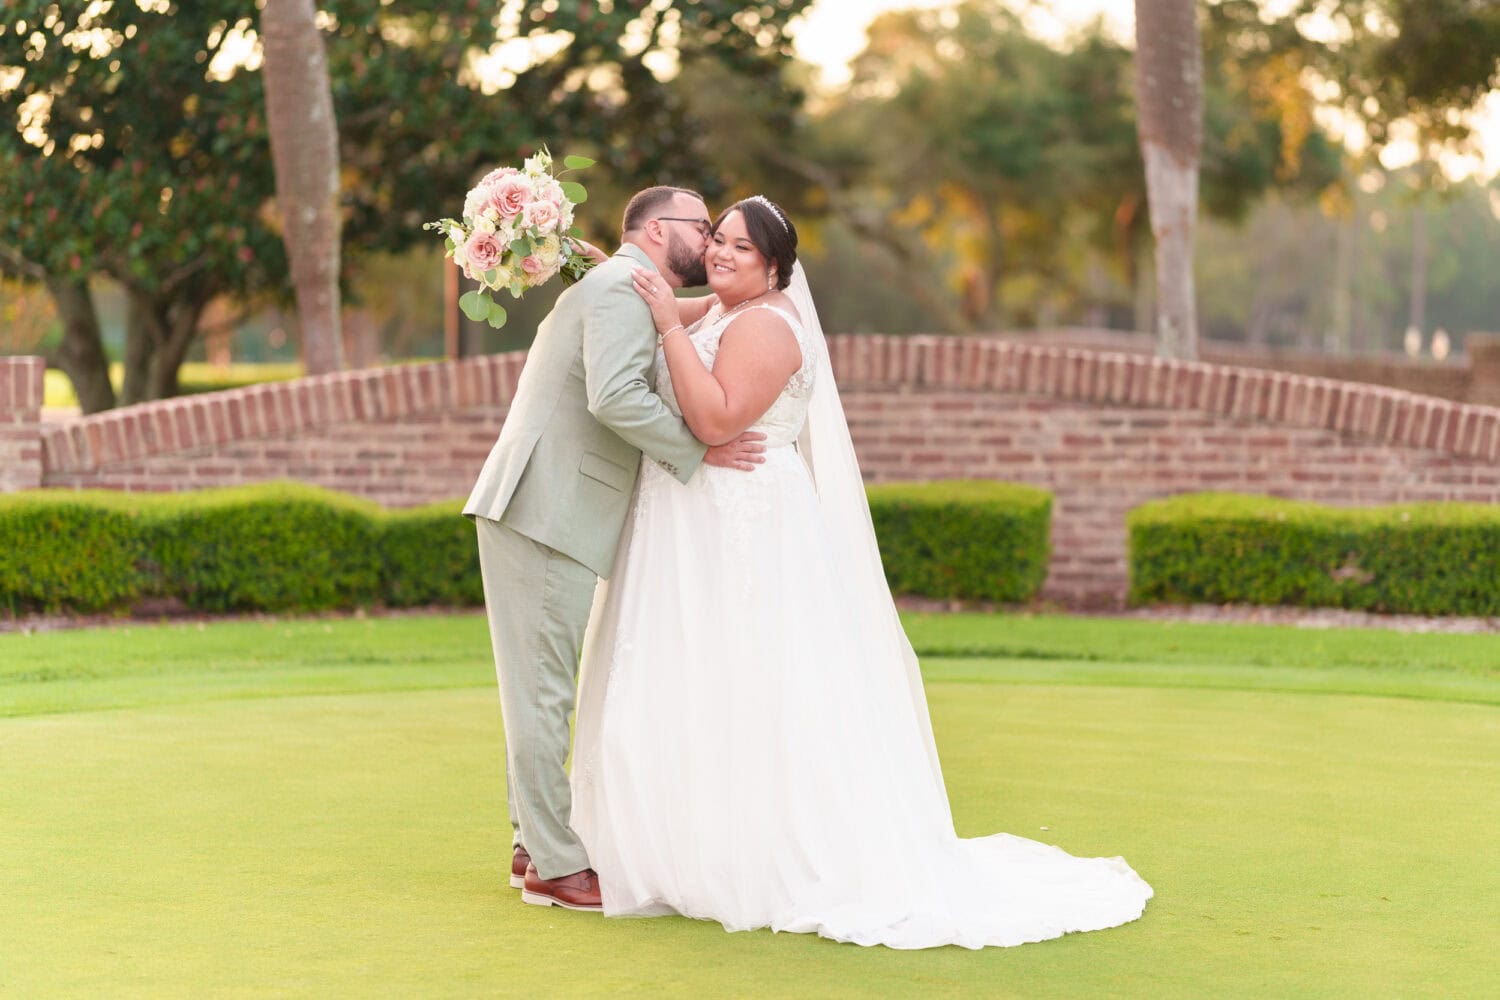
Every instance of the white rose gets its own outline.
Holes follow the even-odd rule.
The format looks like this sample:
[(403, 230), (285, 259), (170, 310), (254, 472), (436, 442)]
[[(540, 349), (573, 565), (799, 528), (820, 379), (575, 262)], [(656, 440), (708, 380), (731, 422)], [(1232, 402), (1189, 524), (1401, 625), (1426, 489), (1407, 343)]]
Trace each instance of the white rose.
[(559, 263), (561, 252), (561, 240), (555, 235), (549, 235), (537, 248), (536, 255), (542, 264), (549, 269), (554, 267)]

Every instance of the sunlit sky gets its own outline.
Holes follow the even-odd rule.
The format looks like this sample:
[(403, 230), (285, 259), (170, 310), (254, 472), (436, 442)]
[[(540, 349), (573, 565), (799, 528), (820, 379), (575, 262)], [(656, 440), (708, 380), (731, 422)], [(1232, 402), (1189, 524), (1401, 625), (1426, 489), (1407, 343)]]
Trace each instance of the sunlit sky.
[[(815, 0), (795, 27), (794, 42), (798, 57), (819, 67), (823, 84), (834, 88), (848, 80), (848, 62), (863, 49), (867, 25), (880, 13), (896, 9), (946, 7), (952, 0)], [(1026, 17), (1029, 28), (1042, 37), (1059, 41), (1072, 29), (1102, 15), (1108, 27), (1120, 40), (1133, 43), (1134, 0), (1054, 0), (1032, 8)], [(1475, 118), (1481, 148), (1478, 156), (1444, 156), (1443, 169), (1449, 176), (1457, 178), (1473, 174), (1493, 180), (1500, 171), (1500, 92), (1492, 92), (1482, 104)], [(1416, 149), (1409, 143), (1395, 142), (1380, 158), (1388, 168), (1398, 168), (1413, 161)], [(1343, 123), (1330, 116), (1324, 121), (1337, 135), (1346, 131)], [(1350, 144), (1358, 146), (1357, 135)]]

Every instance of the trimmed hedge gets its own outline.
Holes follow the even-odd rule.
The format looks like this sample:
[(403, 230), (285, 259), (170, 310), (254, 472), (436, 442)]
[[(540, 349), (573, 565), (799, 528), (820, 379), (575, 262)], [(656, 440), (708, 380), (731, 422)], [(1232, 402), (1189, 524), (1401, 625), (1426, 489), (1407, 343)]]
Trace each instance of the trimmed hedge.
[(461, 514), (464, 501), (460, 499), (435, 503), (420, 507), (387, 512), (382, 519), (378, 547), (381, 554), (384, 601), (390, 606), (445, 605), (483, 605), (484, 599), (474, 524)]
[[(461, 499), (391, 512), (347, 495), (296, 483), (268, 483), (178, 494), (36, 491), (0, 497), (0, 608), (92, 611), (126, 607), (142, 594), (176, 597), (193, 609), (209, 611), (321, 610), (382, 603), (391, 606), (483, 604), (483, 591), (473, 524), (461, 516)], [(1035, 595), (1047, 573), (1051, 495), (1042, 490), (1000, 483), (958, 481), (871, 487), (869, 497), (887, 576), (895, 593), (976, 600), (1027, 601)]]
[(1500, 505), (1430, 503), (1361, 508), (1335, 508), (1312, 503), (1240, 494), (1200, 493), (1146, 503), (1128, 515), (1130, 596), (1132, 603), (1165, 602), (1324, 606), (1394, 613), (1500, 615)]
[(100, 491), (74, 492), (28, 491), (0, 496), (0, 604), (13, 614), (25, 610), (59, 611), (65, 607), (90, 613), (130, 603), (139, 595), (142, 582), (138, 567), (144, 549), (129, 509), (117, 501), (121, 495)]
[(180, 598), (190, 608), (203, 611), (322, 609), (370, 604), (379, 596), (381, 558), (377, 548), (376, 522), (381, 509), (371, 503), (324, 489), (293, 483), (273, 483), (154, 496), (141, 507), (138, 524), (146, 556), (146, 569), (156, 592)]
[(893, 484), (868, 487), (867, 492), (887, 578), (894, 594), (1002, 602), (1026, 602), (1035, 597), (1046, 577), (1050, 558), (1051, 493), (1036, 487), (982, 480), (958, 480), (915, 484)]

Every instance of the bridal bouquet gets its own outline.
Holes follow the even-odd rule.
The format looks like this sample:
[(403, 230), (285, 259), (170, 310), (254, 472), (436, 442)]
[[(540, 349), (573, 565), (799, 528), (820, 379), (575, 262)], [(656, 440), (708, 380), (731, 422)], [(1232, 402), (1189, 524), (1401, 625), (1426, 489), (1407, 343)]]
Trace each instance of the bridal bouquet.
[[(482, 290), (466, 292), (459, 300), (460, 309), (473, 321), (486, 321), (495, 328), (505, 325), (506, 311), (490, 293), (508, 290), (514, 299), (560, 274), (570, 283), (581, 277), (594, 263), (572, 238), (581, 235), (573, 226), (574, 207), (588, 198), (584, 186), (574, 181), (561, 181), (552, 172), (553, 160), (546, 149), (525, 160), (522, 168), (504, 167), (490, 171), (466, 196), (461, 220), (446, 218), (426, 223), (423, 228), (445, 234), (447, 254)], [(564, 158), (565, 172), (592, 166), (595, 161), (579, 155)]]

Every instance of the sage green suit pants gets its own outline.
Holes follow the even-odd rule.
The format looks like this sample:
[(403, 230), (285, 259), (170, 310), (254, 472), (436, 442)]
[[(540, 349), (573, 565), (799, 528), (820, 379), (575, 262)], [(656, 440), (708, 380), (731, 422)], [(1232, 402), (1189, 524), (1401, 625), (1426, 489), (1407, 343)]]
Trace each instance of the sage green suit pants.
[(507, 798), (515, 843), (525, 845), (540, 877), (551, 880), (590, 867), (586, 852), (570, 826), (571, 796), (566, 764), (570, 745), (570, 720), (575, 707), (581, 646), (597, 580), (594, 572), (566, 555), (491, 519), (475, 517), (479, 553), (505, 733)]

